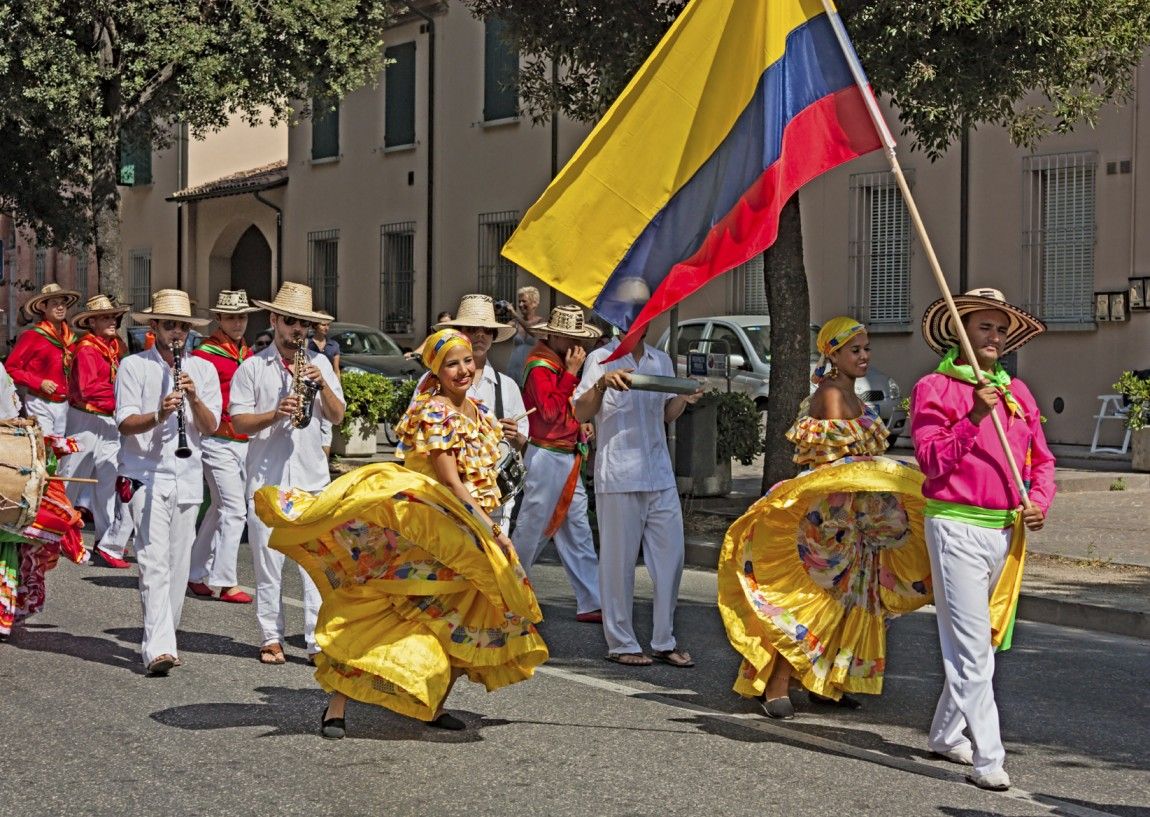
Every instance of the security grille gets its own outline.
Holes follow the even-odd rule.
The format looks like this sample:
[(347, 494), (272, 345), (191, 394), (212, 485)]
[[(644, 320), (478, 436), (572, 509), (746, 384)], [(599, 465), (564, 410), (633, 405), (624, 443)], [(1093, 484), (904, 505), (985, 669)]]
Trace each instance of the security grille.
[(1051, 323), (1088, 323), (1092, 321), (1092, 295), (1094, 287), (1095, 207), (1096, 199), (1095, 184), (1097, 157), (1095, 152), (1086, 151), (1070, 153), (1025, 157), (1023, 165), (1023, 221), (1022, 272), (1027, 308)]
[(479, 292), (492, 296), (495, 300), (515, 301), (517, 285), (517, 266), (500, 255), (500, 251), (517, 226), (519, 215), (517, 211), (503, 211), (479, 214), (478, 227)]
[(88, 269), (89, 263), (89, 257), (87, 248), (83, 248), (75, 258), (74, 287), (81, 295), (80, 302), (85, 303), (89, 297)]
[(33, 282), (37, 290), (43, 287), (46, 283), (47, 249), (42, 247), (37, 247), (35, 251), (34, 260), (34, 278)]
[(150, 248), (131, 250), (129, 254), (129, 263), (132, 305), (137, 312), (151, 306), (151, 252)]
[[(899, 189), (889, 173), (863, 173), (850, 176), (849, 248), (851, 311), (867, 324), (906, 325), (910, 323), (910, 271), (912, 246), (909, 215)], [(913, 172), (906, 171), (908, 183), (913, 181)]]
[(308, 282), (313, 291), (314, 308), (336, 316), (338, 277), (338, 255), (339, 229), (308, 232)]
[(762, 253), (735, 268), (732, 280), (732, 311), (737, 314), (768, 314), (768, 306), (764, 276), (764, 257)]
[(380, 233), (380, 325), (386, 333), (411, 334), (414, 330), (414, 307), (413, 300), (414, 278), (414, 249), (415, 221), (381, 225)]

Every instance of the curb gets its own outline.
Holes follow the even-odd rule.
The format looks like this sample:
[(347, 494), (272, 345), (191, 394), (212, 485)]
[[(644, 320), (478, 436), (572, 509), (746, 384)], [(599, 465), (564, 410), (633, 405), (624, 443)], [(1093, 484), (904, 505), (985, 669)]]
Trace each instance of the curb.
[[(1026, 621), (1150, 640), (1150, 616), (1142, 612), (1113, 608), (1023, 593), (1020, 597), (1017, 610), (1017, 618)], [(720, 544), (697, 537), (687, 537), (685, 544), (685, 563), (691, 567), (716, 570), (721, 547)]]

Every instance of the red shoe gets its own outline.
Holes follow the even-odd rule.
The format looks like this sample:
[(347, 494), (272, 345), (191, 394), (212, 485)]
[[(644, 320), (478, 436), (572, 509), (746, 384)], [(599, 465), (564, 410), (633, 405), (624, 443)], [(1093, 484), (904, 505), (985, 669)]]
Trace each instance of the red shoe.
[(91, 563), (95, 566), (105, 567), (117, 569), (126, 569), (130, 567), (130, 563), (123, 559), (110, 554), (98, 547), (95, 547), (92, 552), (92, 556)]
[(195, 595), (201, 597), (212, 597), (214, 594), (210, 587), (204, 583), (200, 582), (188, 582), (188, 589)]
[(575, 618), (577, 622), (586, 623), (602, 623), (602, 615), (600, 610), (593, 610), (595, 611), (586, 612), (577, 614)]
[(219, 596), (219, 600), (225, 602), (241, 604), (247, 604), (252, 602), (253, 598), (242, 590), (236, 589), (230, 592), (221, 592)]

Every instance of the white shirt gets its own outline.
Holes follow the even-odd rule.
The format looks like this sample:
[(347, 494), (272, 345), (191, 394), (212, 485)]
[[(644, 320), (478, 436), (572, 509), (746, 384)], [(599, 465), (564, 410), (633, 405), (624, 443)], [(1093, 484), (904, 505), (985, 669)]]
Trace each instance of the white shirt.
[[(117, 473), (146, 483), (175, 482), (178, 486), (178, 503), (201, 503), (203, 495), (201, 455), (201, 435), (196, 427), (190, 406), (186, 403), (183, 407), (186, 437), (192, 455), (182, 459), (174, 456), (178, 445), (178, 422), (176, 412), (170, 415), (156, 427), (140, 434), (129, 435), (121, 434)], [(175, 389), (172, 370), (156, 349), (152, 349), (124, 358), (118, 369), (115, 384), (116, 411), (115, 418), (117, 425), (132, 416), (152, 413), (160, 409), (164, 397)], [(193, 356), (184, 356), (181, 367), (193, 380), (199, 398), (211, 412), (217, 426), (221, 415), (222, 401), (217, 371), (209, 362)]]
[[(467, 392), (468, 396), (482, 403), (496, 419), (520, 417), (526, 412), (520, 388), (514, 379), (505, 374), (500, 373), (488, 362), (483, 368), (479, 376), (474, 379)], [(496, 385), (497, 373), (503, 400), (503, 417), (497, 416)], [(529, 419), (524, 417), (517, 422), (518, 431), (525, 436), (529, 436)], [(414, 394), (418, 394), (431, 373), (427, 372), (421, 377), (409, 406), (414, 404)]]
[[(321, 490), (331, 481), (328, 462), (323, 450), (325, 429), (330, 433), (330, 420), (324, 415), (322, 395), (317, 392), (313, 405), (313, 419), (306, 428), (296, 429), (287, 417), (277, 419), (272, 425), (249, 437), (247, 460), (247, 489), (249, 496), (262, 487), (269, 485), (288, 486), (314, 492)], [(284, 363), (275, 344), (244, 361), (239, 367), (231, 382), (229, 413), (233, 416), (274, 411), (292, 389), (292, 373)], [(342, 388), (329, 360), (321, 353), (307, 349), (307, 360), (319, 368), (326, 387), (345, 404)]]
[(0, 420), (18, 418), (22, 405), (14, 383), (1, 362), (0, 363)]
[[(669, 393), (637, 390), (621, 391), (608, 388), (596, 418), (596, 450), (594, 464), (594, 484), (596, 493), (618, 493), (659, 491), (676, 485), (665, 432), (664, 413), (666, 402), (675, 396)], [(619, 369), (632, 369), (637, 373), (665, 376), (675, 376), (668, 355), (644, 343), (641, 358), (637, 363), (633, 353), (610, 363), (603, 362), (618, 346), (620, 340), (614, 339), (606, 345), (589, 353), (584, 364), (582, 377), (572, 397), (577, 399), (593, 387), (604, 373)]]

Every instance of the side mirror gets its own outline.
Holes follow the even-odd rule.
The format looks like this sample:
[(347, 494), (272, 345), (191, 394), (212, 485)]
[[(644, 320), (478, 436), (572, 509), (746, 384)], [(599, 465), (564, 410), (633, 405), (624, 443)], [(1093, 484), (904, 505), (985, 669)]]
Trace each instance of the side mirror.
[(744, 356), (737, 354), (731, 354), (729, 357), (729, 365), (732, 370), (750, 370), (750, 367)]

